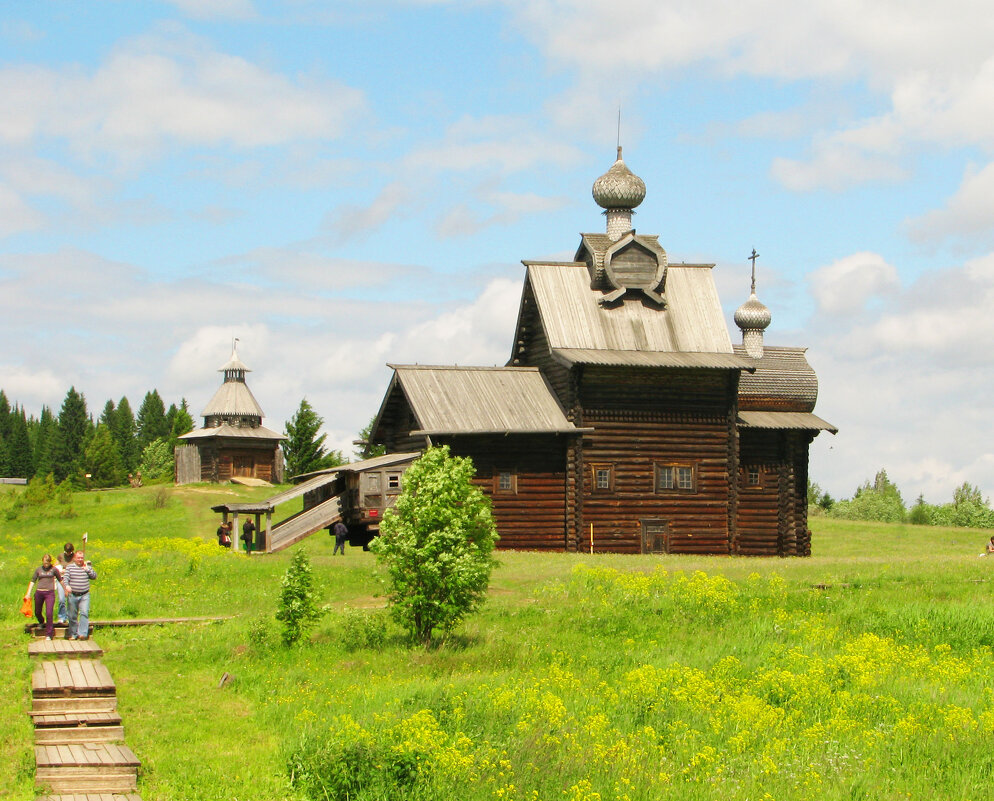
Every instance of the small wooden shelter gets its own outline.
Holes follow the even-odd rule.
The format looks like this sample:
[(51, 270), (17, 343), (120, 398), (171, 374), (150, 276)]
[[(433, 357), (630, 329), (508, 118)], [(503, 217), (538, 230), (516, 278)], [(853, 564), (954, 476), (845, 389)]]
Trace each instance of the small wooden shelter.
[(763, 347), (763, 333), (772, 316), (756, 297), (754, 268), (752, 294), (734, 316), (743, 336), (743, 346), (732, 346), (709, 264), (671, 264), (657, 236), (638, 234), (631, 226), (632, 211), (645, 198), (645, 184), (626, 167), (619, 148), (617, 162), (593, 184), (594, 200), (606, 211), (606, 234), (584, 234), (572, 262), (525, 261), (526, 272), (510, 361), (502, 368), (391, 366), (395, 372), (372, 428), (371, 439), (392, 451), (417, 451), (431, 445), (448, 444), (454, 454), (471, 456), (477, 468), (476, 482), (492, 500), (502, 548), (679, 553), (809, 555), (810, 535), (807, 526), (807, 471), (809, 442), (822, 430), (837, 430), (813, 413), (818, 382), (800, 347)]
[(282, 483), (284, 468), (280, 444), (286, 437), (261, 425), (264, 414), (246, 382), (246, 373), (251, 371), (239, 358), (233, 344), (231, 359), (218, 370), (224, 375), (222, 384), (203, 411), (204, 426), (180, 437), (186, 444), (175, 448), (176, 484), (199, 482), (224, 482), (241, 479), (255, 480), (270, 483)]

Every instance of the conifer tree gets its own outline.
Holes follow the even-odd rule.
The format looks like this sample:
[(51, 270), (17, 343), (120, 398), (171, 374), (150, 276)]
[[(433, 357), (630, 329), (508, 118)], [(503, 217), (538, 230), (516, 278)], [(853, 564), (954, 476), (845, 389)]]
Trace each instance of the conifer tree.
[(329, 453), (324, 449), (325, 434), (317, 435), (323, 424), (323, 420), (304, 397), (295, 413), (285, 425), (285, 433), (288, 438), (282, 445), (286, 460), (287, 476), (293, 476), (342, 464), (344, 460), (340, 452), (336, 451)]
[(175, 448), (180, 442), (179, 437), (194, 430), (194, 421), (189, 409), (188, 402), (183, 398), (179, 407), (171, 406), (174, 413), (171, 419), (171, 427), (169, 440), (171, 448)]
[(73, 385), (67, 393), (60, 411), (58, 422), (59, 435), (53, 451), (53, 470), (56, 480), (60, 482), (81, 469), (82, 457), (90, 427), (85, 398), (82, 394), (77, 392)]
[(26, 417), (23, 407), (19, 411), (16, 407), (11, 415), (10, 433), (7, 439), (7, 475), (13, 477), (30, 478), (33, 474), (33, 458)]
[(119, 449), (124, 469), (129, 473), (133, 473), (137, 469), (141, 452), (138, 445), (136, 422), (129, 402), (126, 396), (123, 396), (118, 403), (111, 432)]
[(51, 409), (43, 405), (33, 443), (34, 471), (33, 475), (42, 477), (54, 472), (54, 466), (53, 449), (58, 436), (58, 427)]
[(117, 486), (124, 483), (124, 470), (119, 451), (108, 426), (101, 422), (97, 427), (87, 446), (84, 457), (84, 468), (90, 475), (89, 485), (96, 487), (108, 487)]
[(170, 430), (163, 401), (157, 390), (153, 389), (145, 395), (138, 412), (136, 422), (138, 447), (141, 452), (156, 439), (168, 438)]

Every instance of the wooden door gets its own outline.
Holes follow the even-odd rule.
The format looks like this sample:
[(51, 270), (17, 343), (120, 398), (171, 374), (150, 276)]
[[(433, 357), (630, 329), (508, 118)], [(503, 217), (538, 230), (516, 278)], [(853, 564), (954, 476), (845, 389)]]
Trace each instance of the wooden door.
[(235, 455), (233, 458), (233, 475), (239, 477), (254, 477), (254, 461), (251, 455)]
[(642, 534), (641, 541), (641, 550), (642, 554), (653, 553), (668, 553), (669, 549), (668, 534), (668, 526), (666, 520), (656, 519), (641, 519)]

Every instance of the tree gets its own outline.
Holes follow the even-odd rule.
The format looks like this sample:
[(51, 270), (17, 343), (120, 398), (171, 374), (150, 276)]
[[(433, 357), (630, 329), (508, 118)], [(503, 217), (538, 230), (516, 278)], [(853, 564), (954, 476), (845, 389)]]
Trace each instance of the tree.
[(174, 474), (174, 460), (173, 451), (164, 437), (155, 440), (144, 449), (141, 456), (139, 468), (144, 480), (153, 480), (172, 479)]
[(386, 449), (385, 445), (379, 444), (374, 445), (370, 441), (373, 427), (376, 417), (374, 416), (364, 428), (359, 432), (357, 440), (353, 444), (355, 445), (354, 454), (358, 460), (363, 460), (377, 457), (386, 454)]
[(83, 453), (89, 433), (90, 426), (85, 397), (76, 391), (73, 385), (67, 393), (60, 411), (58, 421), (58, 437), (53, 450), (53, 471), (57, 482), (61, 482), (66, 478), (80, 472)]
[(138, 444), (136, 423), (134, 415), (127, 397), (123, 396), (118, 403), (114, 418), (114, 423), (111, 427), (111, 431), (120, 452), (125, 472), (132, 473), (137, 469), (141, 452)]
[(380, 535), (370, 546), (389, 574), (389, 601), (393, 617), (418, 642), (429, 646), (436, 631), (447, 632), (484, 602), (494, 561), (493, 548), (498, 538), (489, 500), (471, 481), (476, 469), (469, 458), (451, 457), (448, 446), (428, 449), (404, 474), (402, 491), (395, 506), (385, 512), (380, 528)]
[(170, 431), (169, 423), (167, 419), (163, 401), (156, 389), (147, 392), (139, 409), (136, 420), (138, 446), (140, 451), (144, 451), (155, 439), (168, 438)]
[(6, 441), (7, 447), (7, 457), (6, 461), (7, 475), (13, 477), (30, 478), (33, 474), (33, 464), (32, 451), (25, 412), (23, 408), (19, 410), (15, 408), (11, 415), (11, 422), (9, 435)]
[(284, 624), (282, 638), (285, 646), (291, 646), (299, 640), (314, 623), (318, 619), (319, 615), (312, 588), (312, 577), (310, 563), (306, 553), (303, 549), (298, 548), (295, 552), (290, 565), (282, 579), (281, 590), (276, 618)]
[(84, 456), (84, 465), (86, 472), (90, 474), (89, 484), (94, 487), (110, 487), (122, 485), (125, 480), (125, 473), (119, 451), (108, 426), (101, 422), (97, 427), (86, 449)]
[(304, 397), (296, 411), (285, 426), (285, 433), (288, 438), (282, 445), (287, 465), (287, 474), (293, 476), (328, 468), (344, 463), (344, 459), (339, 451), (326, 452), (324, 446), (326, 434), (318, 434), (324, 422)]
[(47, 406), (43, 406), (36, 430), (34, 434), (34, 440), (32, 449), (34, 460), (34, 477), (44, 477), (54, 472), (54, 450), (58, 435), (58, 427), (51, 409)]
[(171, 420), (170, 434), (169, 438), (170, 446), (173, 448), (180, 444), (179, 437), (193, 430), (194, 426), (194, 421), (189, 411), (189, 407), (185, 398), (182, 398), (180, 407), (170, 406), (171, 416), (167, 415)]
[(885, 469), (881, 469), (876, 475), (872, 484), (868, 481), (858, 488), (852, 499), (836, 502), (829, 511), (830, 516), (847, 519), (887, 522), (903, 522), (906, 518), (906, 510), (899, 490), (895, 484), (889, 480)]

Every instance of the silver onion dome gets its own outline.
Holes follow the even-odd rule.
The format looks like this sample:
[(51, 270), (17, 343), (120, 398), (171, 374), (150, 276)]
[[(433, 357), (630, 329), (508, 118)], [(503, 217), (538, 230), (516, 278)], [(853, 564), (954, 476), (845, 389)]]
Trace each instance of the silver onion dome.
[(749, 330), (763, 331), (770, 325), (772, 317), (769, 309), (759, 300), (753, 291), (747, 301), (738, 308), (734, 315), (734, 321), (737, 326), (744, 331)]
[(644, 182), (628, 169), (622, 158), (622, 148), (618, 145), (618, 156), (616, 161), (606, 173), (598, 178), (593, 184), (592, 191), (593, 198), (598, 205), (605, 209), (634, 209), (645, 199), (646, 189)]

